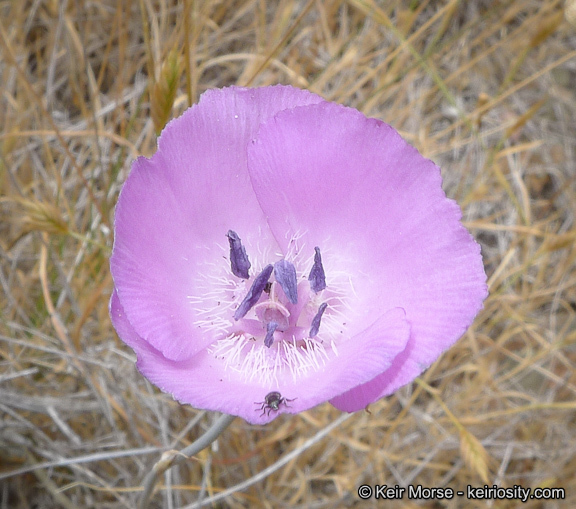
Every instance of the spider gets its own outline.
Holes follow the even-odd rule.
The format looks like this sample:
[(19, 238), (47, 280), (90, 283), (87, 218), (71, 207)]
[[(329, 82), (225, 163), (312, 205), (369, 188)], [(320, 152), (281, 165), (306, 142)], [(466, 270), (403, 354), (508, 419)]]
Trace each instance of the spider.
[(280, 393), (276, 391), (274, 391), (267, 394), (263, 402), (256, 402), (254, 403), (261, 406), (262, 414), (259, 416), (263, 416), (268, 409), (267, 415), (270, 415), (271, 410), (278, 411), (280, 406), (280, 405), (284, 404), (286, 407), (290, 407), (287, 403), (295, 400), (297, 398), (289, 399), (282, 397)]

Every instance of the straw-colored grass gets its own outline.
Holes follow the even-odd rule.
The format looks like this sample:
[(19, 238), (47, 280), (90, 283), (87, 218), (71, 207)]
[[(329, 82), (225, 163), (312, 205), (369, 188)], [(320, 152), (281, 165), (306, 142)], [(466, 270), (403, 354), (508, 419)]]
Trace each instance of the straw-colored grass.
[[(177, 403), (151, 385), (136, 371), (133, 352), (116, 337), (107, 312), (112, 283), (109, 271), (114, 206), (134, 156), (153, 154), (157, 132), (209, 88), (233, 84), (254, 86), (282, 83), (303, 87), (390, 123), (421, 151), (442, 166), (446, 193), (462, 205), (465, 223), (481, 244), (491, 292), (484, 308), (463, 338), (414, 383), (346, 419), (328, 403), (296, 416), (283, 415), (264, 428), (236, 419), (215, 444), (182, 467), (170, 470), (159, 485), (153, 507), (186, 507), (202, 497), (205, 504), (227, 492), (215, 507), (518, 507), (518, 500), (493, 502), (456, 496), (451, 500), (360, 501), (357, 492), (359, 485), (448, 487), (458, 490), (485, 485), (564, 488), (566, 500), (530, 500), (523, 507), (572, 507), (576, 505), (576, 181), (576, 2), (553, 0), (275, 0), (121, 0), (2, 0), (0, 10), (0, 508), (59, 507), (129, 508), (137, 506), (143, 477), (166, 449), (181, 449), (208, 428), (216, 416)], [(331, 423), (335, 428), (317, 437)]]

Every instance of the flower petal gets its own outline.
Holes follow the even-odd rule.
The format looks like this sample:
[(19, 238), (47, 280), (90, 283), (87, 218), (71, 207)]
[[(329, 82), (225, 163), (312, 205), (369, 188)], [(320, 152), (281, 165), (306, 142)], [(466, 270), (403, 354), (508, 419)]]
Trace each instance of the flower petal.
[[(311, 372), (310, 376), (293, 381), (291, 377), (283, 380), (279, 385), (263, 389), (258, 380), (246, 381), (235, 371), (224, 367), (223, 362), (205, 350), (190, 359), (178, 362), (166, 358), (138, 335), (127, 318), (116, 292), (111, 297), (110, 312), (115, 328), (126, 343), (134, 349), (138, 357), (137, 365), (142, 374), (164, 391), (172, 394), (179, 401), (200, 408), (219, 411), (239, 416), (253, 424), (263, 424), (269, 422), (281, 413), (297, 413), (313, 407), (333, 397), (346, 387), (354, 387), (384, 371), (390, 366), (394, 358), (405, 348), (409, 335), (409, 326), (405, 318), (403, 310), (399, 308), (389, 311), (364, 331), (363, 336), (343, 343), (339, 348), (339, 352), (317, 370)], [(278, 411), (264, 412), (258, 402), (264, 402), (266, 395), (276, 390), (285, 398), (293, 400), (279, 406)]]
[[(191, 300), (202, 298), (206, 290), (198, 280), (198, 274), (221, 255), (228, 256), (226, 233), (231, 229), (237, 232), (248, 252), (259, 245), (275, 245), (267, 229), (254, 226), (265, 224), (265, 218), (255, 197), (247, 171), (246, 147), (261, 123), (283, 109), (323, 101), (320, 97), (292, 87), (276, 86), (257, 89), (230, 88), (209, 91), (202, 95), (199, 103), (168, 124), (160, 137), (158, 152), (150, 159), (140, 158), (136, 161), (119, 197), (115, 219), (115, 240), (111, 262), (111, 269), (119, 298), (138, 335), (144, 339), (170, 359), (181, 360), (189, 358), (214, 340), (214, 336), (197, 325), (201, 319)], [(208, 246), (222, 246), (220, 251)]]
[[(448, 199), (442, 189), (440, 169), (403, 140), (395, 130), (381, 121), (367, 118), (356, 110), (325, 102), (281, 112), (264, 124), (248, 150), (248, 166), (256, 195), (279, 246), (285, 251), (289, 249), (290, 232), (299, 232), (302, 244), (311, 251), (314, 246), (320, 246), (327, 279), (330, 275), (330, 253), (348, 261), (340, 270), (348, 270), (357, 295), (354, 305), (373, 318), (390, 308), (403, 307), (411, 327), (411, 349), (395, 361), (392, 372), (381, 375), (365, 386), (333, 400), (339, 409), (356, 410), (410, 382), (461, 336), (473, 320), (487, 294), (486, 280), (479, 247), (460, 222), (461, 212), (456, 203)], [(357, 322), (351, 330), (358, 330)]]

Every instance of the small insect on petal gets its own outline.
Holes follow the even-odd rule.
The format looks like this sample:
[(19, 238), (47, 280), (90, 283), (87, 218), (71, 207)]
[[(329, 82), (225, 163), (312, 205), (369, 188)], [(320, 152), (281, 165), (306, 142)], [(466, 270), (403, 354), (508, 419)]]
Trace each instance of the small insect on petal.
[(276, 413), (279, 409), (280, 405), (284, 404), (288, 409), (289, 407), (288, 402), (294, 401), (297, 398), (291, 399), (283, 398), (279, 391), (274, 391), (267, 394), (263, 402), (256, 402), (254, 403), (261, 406), (259, 410), (263, 410), (261, 416), (265, 415), (267, 410), (268, 410), (267, 414), (268, 416), (273, 409)]

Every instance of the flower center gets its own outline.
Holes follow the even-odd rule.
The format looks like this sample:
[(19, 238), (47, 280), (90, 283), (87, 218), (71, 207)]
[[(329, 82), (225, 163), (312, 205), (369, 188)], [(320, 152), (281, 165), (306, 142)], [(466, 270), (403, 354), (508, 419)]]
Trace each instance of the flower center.
[[(256, 276), (246, 295), (234, 313), (234, 321), (243, 320), (252, 307), (265, 332), (264, 345), (269, 348), (273, 344), (275, 331), (286, 332), (291, 331), (293, 339), (303, 340), (303, 327), (298, 325), (298, 320), (303, 308), (298, 305), (298, 285), (295, 265), (283, 258), (273, 265), (269, 264)], [(316, 294), (326, 288), (324, 269), (321, 262), (320, 248), (316, 247), (314, 264), (308, 278), (311, 288)], [(232, 272), (236, 274), (235, 270), (240, 264), (237, 258), (241, 255), (243, 264), (247, 259), (246, 253), (236, 232), (230, 231), (227, 236), (235, 242), (230, 241), (230, 257)], [(328, 306), (324, 301), (320, 306), (310, 323), (308, 337), (315, 337), (319, 331), (322, 315)], [(245, 329), (251, 329), (252, 323), (248, 322), (240, 325)], [(275, 283), (268, 282), (274, 272)], [(282, 291), (277, 293), (278, 285)]]
[[(225, 268), (219, 264), (211, 265), (207, 274), (201, 274), (197, 295), (189, 298), (199, 318), (194, 323), (204, 334), (213, 336), (214, 340), (208, 350), (216, 359), (224, 363), (225, 370), (240, 372), (246, 380), (254, 379), (277, 388), (279, 379), (287, 372), (295, 380), (312, 369), (320, 369), (331, 356), (338, 355), (337, 342), (343, 337), (346, 324), (344, 309), (351, 284), (347, 275), (337, 274), (327, 282), (320, 247), (315, 247), (312, 261), (312, 249), (298, 246), (280, 260), (274, 260), (274, 255), (260, 252), (252, 264), (240, 237), (230, 229), (227, 234), (229, 245), (229, 259)], [(290, 244), (295, 246), (299, 238), (293, 237)], [(307, 259), (303, 259), (307, 250), (309, 254)]]

